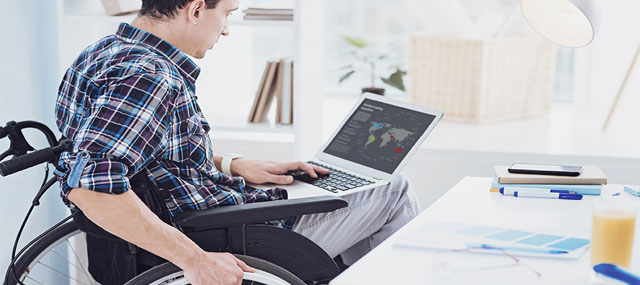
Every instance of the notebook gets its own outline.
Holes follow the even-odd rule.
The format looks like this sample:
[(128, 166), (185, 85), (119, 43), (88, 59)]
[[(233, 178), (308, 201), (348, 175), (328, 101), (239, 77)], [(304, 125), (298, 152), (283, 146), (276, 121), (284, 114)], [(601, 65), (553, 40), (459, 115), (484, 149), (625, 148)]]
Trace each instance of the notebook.
[(505, 184), (584, 184), (607, 184), (607, 179), (604, 173), (596, 166), (583, 166), (583, 172), (578, 176), (560, 176), (550, 175), (528, 174), (508, 173), (508, 166), (495, 166), (495, 171), (498, 183)]

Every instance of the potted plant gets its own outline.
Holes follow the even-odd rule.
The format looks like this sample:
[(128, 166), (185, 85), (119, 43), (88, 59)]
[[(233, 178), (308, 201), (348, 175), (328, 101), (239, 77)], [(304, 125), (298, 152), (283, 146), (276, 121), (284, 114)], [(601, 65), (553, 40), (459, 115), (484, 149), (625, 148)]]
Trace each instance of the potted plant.
[[(362, 88), (362, 93), (367, 92), (383, 95), (386, 89), (374, 86), (378, 77), (386, 84), (405, 92), (405, 87), (403, 79), (407, 72), (398, 65), (388, 65), (384, 67), (384, 62), (389, 56), (393, 54), (397, 46), (392, 46), (384, 51), (371, 45), (359, 37), (344, 36), (343, 38), (350, 47), (349, 55), (353, 56), (353, 62), (341, 68), (344, 73), (339, 77), (339, 84), (350, 78), (355, 73), (364, 69), (369, 71), (370, 86)], [(392, 72), (387, 77), (379, 76), (380, 72), (385, 69)]]

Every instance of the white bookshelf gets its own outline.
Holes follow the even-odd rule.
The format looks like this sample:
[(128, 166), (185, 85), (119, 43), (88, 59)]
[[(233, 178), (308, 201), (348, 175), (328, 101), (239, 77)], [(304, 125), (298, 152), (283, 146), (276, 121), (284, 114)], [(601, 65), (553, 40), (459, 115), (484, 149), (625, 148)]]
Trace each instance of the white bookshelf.
[[(64, 21), (71, 23), (83, 24), (90, 23), (104, 23), (118, 24), (124, 22), (130, 23), (136, 16), (136, 13), (124, 14), (126, 15), (110, 16), (106, 15), (104, 11), (83, 11), (79, 8), (64, 9)], [(279, 21), (261, 20), (245, 20), (236, 18), (229, 21), (230, 26), (257, 27), (271, 27), (294, 28), (295, 26), (293, 21), (285, 21), (277, 20)]]
[[(203, 71), (198, 80), (197, 94), (199, 103), (212, 127), (215, 140), (226, 139), (236, 141), (271, 141), (275, 140), (292, 144), (295, 158), (303, 158), (313, 154), (320, 147), (324, 68), (324, 1), (288, 0), (250, 1), (247, 5), (272, 7), (285, 3), (294, 9), (294, 21), (286, 21), (243, 20), (241, 17), (243, 6), (230, 19), (231, 36), (223, 38), (207, 55), (205, 59), (196, 61)], [(60, 57), (60, 77), (84, 48), (102, 37), (114, 33), (121, 22), (129, 23), (135, 18), (135, 14), (119, 16), (106, 16), (99, 0), (58, 0), (58, 32)], [(256, 124), (246, 122), (250, 107), (266, 61), (264, 56), (256, 56), (256, 50), (267, 54), (272, 53), (274, 58), (283, 56), (283, 52), (294, 59), (294, 93), (293, 104), (294, 112), (293, 125), (276, 125), (274, 121)], [(265, 51), (260, 50), (261, 42), (277, 43), (279, 46)], [(240, 107), (228, 108), (224, 104), (234, 104)], [(272, 33), (274, 40), (269, 38)], [(216, 66), (210, 69), (208, 65)]]
[(287, 28), (294, 28), (296, 24), (292, 21), (270, 20), (272, 21), (264, 20), (249, 20), (237, 19), (233, 19), (229, 21), (230, 26), (234, 27), (237, 26), (242, 26), (257, 27), (255, 26), (264, 27), (271, 27), (278, 28), (276, 27)]
[(247, 122), (247, 118), (246, 114), (239, 114), (236, 116), (227, 116), (218, 118), (216, 122), (211, 124), (213, 129), (217, 131), (222, 131), (231, 132), (235, 130), (245, 132), (260, 132), (264, 133), (268, 132), (278, 134), (294, 134), (294, 125), (289, 125), (275, 124), (272, 120), (268, 120), (260, 123), (251, 123)]

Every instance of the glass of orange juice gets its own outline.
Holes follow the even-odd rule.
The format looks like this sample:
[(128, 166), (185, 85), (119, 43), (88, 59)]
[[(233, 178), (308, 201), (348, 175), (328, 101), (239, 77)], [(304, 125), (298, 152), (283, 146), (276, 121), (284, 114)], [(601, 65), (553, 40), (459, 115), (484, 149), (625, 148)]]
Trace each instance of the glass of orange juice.
[(609, 199), (596, 202), (593, 206), (593, 224), (591, 246), (591, 266), (601, 263), (610, 263), (629, 268), (631, 260), (637, 211), (633, 206), (618, 199)]

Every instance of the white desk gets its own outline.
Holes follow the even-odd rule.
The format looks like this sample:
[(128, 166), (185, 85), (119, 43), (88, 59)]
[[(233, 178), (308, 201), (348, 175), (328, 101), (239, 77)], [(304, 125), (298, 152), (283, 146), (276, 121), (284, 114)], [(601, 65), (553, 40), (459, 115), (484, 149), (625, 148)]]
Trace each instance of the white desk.
[[(356, 284), (586, 284), (590, 275), (590, 251), (588, 250), (578, 259), (568, 260), (544, 258), (519, 257), (521, 265), (496, 269), (468, 271), (460, 270), (456, 265), (463, 264), (467, 270), (470, 264), (493, 264), (505, 261), (506, 256), (477, 253), (438, 253), (432, 250), (412, 249), (394, 246), (395, 242), (404, 236), (411, 235), (420, 227), (430, 223), (469, 223), (543, 231), (549, 233), (557, 233), (580, 237), (590, 237), (591, 227), (591, 203), (597, 199), (620, 191), (623, 199), (632, 201), (640, 207), (640, 197), (636, 197), (624, 192), (622, 185), (609, 185), (604, 187), (601, 196), (586, 196), (580, 201), (534, 198), (516, 198), (488, 192), (492, 178), (466, 177), (416, 218), (332, 281), (331, 285)], [(635, 243), (631, 269), (636, 272), (640, 272), (639, 242)], [(522, 264), (528, 265), (542, 273), (542, 277), (538, 278)], [(639, 226), (637, 222), (635, 238), (640, 241)]]

